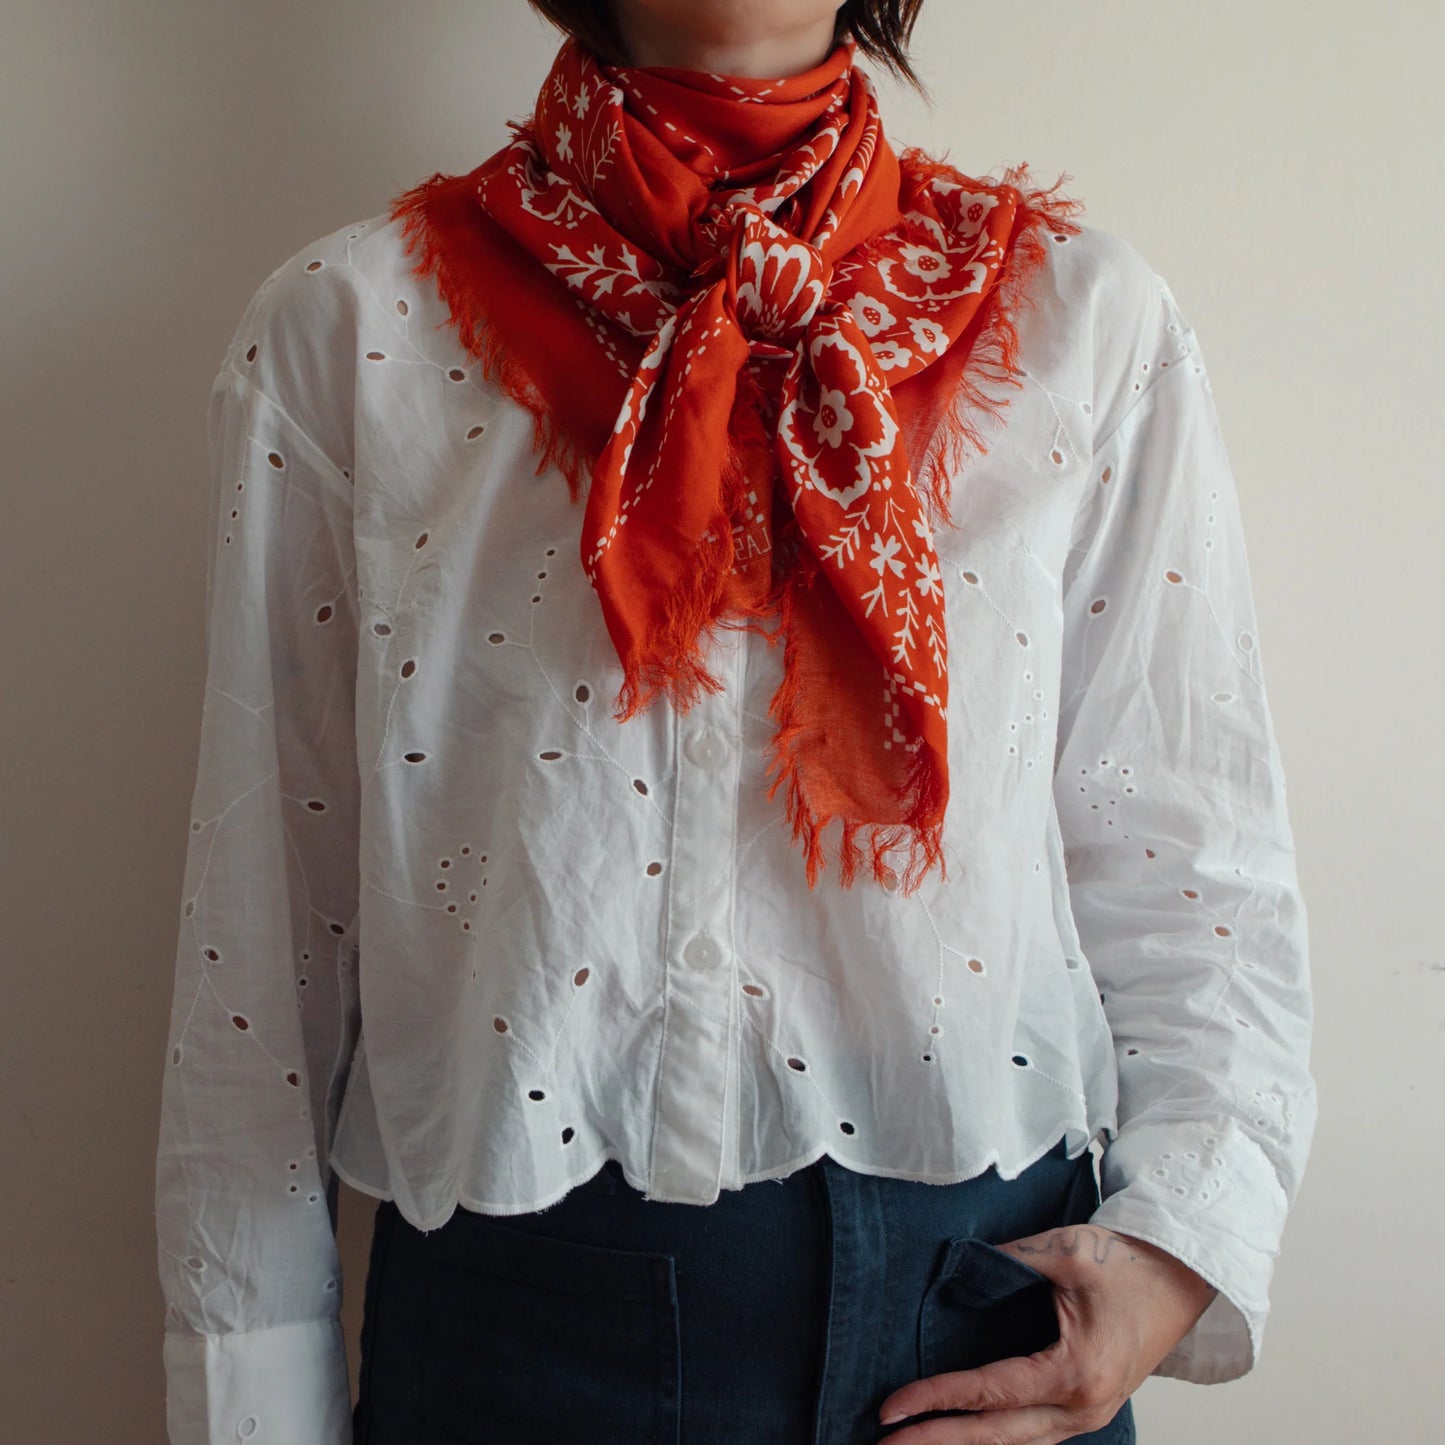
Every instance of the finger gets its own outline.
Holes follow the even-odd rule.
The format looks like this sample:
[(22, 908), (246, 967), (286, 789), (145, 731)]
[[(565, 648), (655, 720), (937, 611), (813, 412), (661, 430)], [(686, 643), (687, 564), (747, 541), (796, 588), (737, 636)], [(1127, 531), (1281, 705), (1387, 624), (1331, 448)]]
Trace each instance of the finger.
[(1056, 1404), (1063, 1396), (1058, 1346), (1031, 1355), (1008, 1357), (971, 1370), (944, 1373), (914, 1380), (889, 1396), (880, 1408), (879, 1419), (884, 1425), (908, 1416), (936, 1410), (1000, 1410), (1027, 1406)]
[(886, 1445), (1058, 1445), (1080, 1432), (1077, 1427), (1070, 1427), (1061, 1411), (1045, 1405), (985, 1412), (977, 1415), (937, 1418), (906, 1426), (886, 1436)]

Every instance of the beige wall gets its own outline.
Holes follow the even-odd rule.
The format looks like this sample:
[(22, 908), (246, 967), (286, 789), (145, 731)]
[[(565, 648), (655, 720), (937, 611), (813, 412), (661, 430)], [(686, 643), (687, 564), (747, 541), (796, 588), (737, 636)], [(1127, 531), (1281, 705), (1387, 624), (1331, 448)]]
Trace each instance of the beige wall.
[[(205, 395), (242, 306), (267, 273), (312, 238), (383, 209), (393, 192), (435, 170), (468, 170), (501, 142), (503, 117), (528, 109), (554, 44), (519, 0), (250, 0), (244, 5), (124, 0), (5, 0), (0, 12), (0, 236), (4, 638), (2, 1156), (8, 1164), (0, 1282), (0, 1438), (32, 1445), (153, 1445), (164, 1436), (151, 1186), (176, 917), (201, 704)], [(915, 47), (939, 100), (932, 114), (888, 86), (883, 99), (894, 137), (945, 148), (966, 171), (1027, 159), (1041, 179), (1068, 170), (1093, 222), (1132, 241), (1171, 283), (1205, 348), (1239, 483), (1313, 942), (1322, 1115), (1313, 1162), (1284, 1244), (1264, 1362), (1251, 1378), (1220, 1389), (1150, 1381), (1136, 1400), (1145, 1445), (1215, 1442), (1418, 1442), (1438, 1437), (1445, 1406), (1439, 1362), (1445, 1256), (1438, 1119), (1445, 1048), (1445, 950), (1430, 911), (1443, 895), (1439, 542), (1445, 535), (1445, 450), (1438, 376), (1442, 315), (1441, 10), (1432, 0), (1256, 0), (973, 3), (929, 0)], [(353, 1370), (372, 1202), (344, 1190), (342, 1229)]]

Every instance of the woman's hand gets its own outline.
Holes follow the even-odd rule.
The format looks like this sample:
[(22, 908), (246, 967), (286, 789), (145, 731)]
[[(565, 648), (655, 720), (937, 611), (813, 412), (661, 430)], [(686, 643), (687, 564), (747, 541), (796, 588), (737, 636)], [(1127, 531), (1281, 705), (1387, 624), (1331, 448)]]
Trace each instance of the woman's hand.
[(1061, 1339), (1041, 1352), (996, 1361), (975, 1369), (929, 1376), (906, 1385), (888, 1397), (879, 1413), (884, 1425), (914, 1414), (943, 1410), (980, 1411), (976, 1416), (932, 1419), (889, 1434), (888, 1445), (1051, 1445), (1102, 1428), (1201, 1316), (1217, 1291), (1177, 1258), (1150, 1243), (1091, 1224), (1064, 1226), (996, 1246), (1023, 1260), (1051, 1280)]

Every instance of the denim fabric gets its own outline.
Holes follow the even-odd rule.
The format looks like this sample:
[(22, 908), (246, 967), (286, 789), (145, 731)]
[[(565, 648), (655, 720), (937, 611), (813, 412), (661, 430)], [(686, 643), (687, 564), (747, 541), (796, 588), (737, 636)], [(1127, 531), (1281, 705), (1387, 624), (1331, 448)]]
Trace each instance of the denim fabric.
[[(416, 1231), (388, 1200), (377, 1206), (364, 1303), (360, 1392), (354, 1418), (356, 1445), (874, 1445), (900, 1429), (877, 1424), (882, 1399), (910, 1380), (1043, 1348), (1058, 1337), (1049, 1281), (995, 1244), (1091, 1216), (1099, 1200), (1091, 1154), (1069, 1162), (1061, 1143), (1012, 1182), (992, 1171), (950, 1186), (850, 1172), (826, 1156), (782, 1180), (752, 1183), (704, 1207), (644, 1200), (611, 1160), (555, 1206), (524, 1215), (490, 1216), (460, 1209), (437, 1231)], [(1132, 1406), (1127, 1401), (1107, 1427), (1072, 1439), (1083, 1445), (1134, 1445)]]

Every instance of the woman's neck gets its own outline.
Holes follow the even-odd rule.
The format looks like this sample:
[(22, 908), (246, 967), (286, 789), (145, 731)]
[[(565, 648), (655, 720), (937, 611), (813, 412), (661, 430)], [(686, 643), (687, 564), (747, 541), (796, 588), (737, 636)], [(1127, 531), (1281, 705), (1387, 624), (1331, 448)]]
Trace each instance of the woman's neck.
[(650, 12), (645, 18), (628, 0), (616, 0), (614, 15), (631, 67), (665, 66), (735, 76), (768, 79), (792, 76), (818, 66), (834, 47), (834, 19), (831, 14), (790, 29), (761, 35), (728, 34), (725, 27), (704, 28), (685, 15), (676, 21)]

